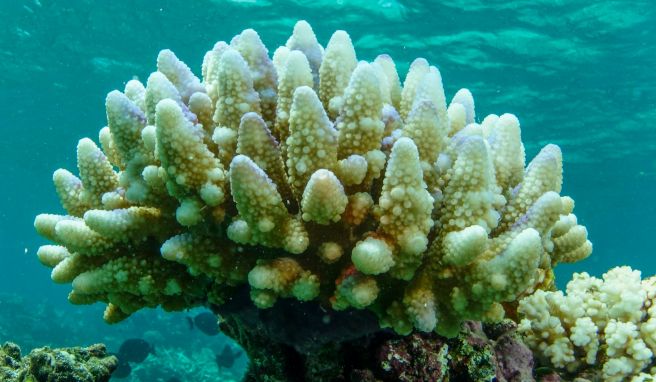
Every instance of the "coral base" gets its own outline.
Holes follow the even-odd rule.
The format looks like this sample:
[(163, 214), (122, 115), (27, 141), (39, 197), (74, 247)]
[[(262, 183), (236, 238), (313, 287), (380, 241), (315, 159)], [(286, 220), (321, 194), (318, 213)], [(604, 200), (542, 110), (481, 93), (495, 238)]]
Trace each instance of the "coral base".
[(376, 330), (375, 319), (368, 312), (356, 311), (341, 312), (325, 311), (317, 304), (280, 301), (273, 309), (260, 310), (247, 303), (239, 304), (235, 302), (221, 308), (222, 330), (243, 346), (251, 361), (246, 381), (490, 381), (534, 381), (532, 374), (534, 364), (532, 354), (515, 335), (515, 324), (511, 321), (484, 326), (477, 322), (468, 322), (457, 337), (448, 339), (433, 333), (414, 333), (408, 336), (399, 336), (390, 331)]

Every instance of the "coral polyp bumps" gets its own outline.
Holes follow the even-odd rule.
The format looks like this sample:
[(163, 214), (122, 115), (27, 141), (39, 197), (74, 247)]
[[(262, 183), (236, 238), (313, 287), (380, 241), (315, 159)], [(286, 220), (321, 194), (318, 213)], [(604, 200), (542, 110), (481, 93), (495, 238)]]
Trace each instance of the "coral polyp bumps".
[(41, 261), (52, 268), (53, 281), (73, 284), (69, 299), (73, 304), (107, 303), (104, 320), (116, 323), (144, 306), (176, 310), (207, 303), (220, 305), (242, 285), (249, 284), (252, 301), (260, 308), (272, 307), (278, 298), (313, 300), (333, 309), (369, 309), (377, 314), (381, 324), (402, 333), (418, 330), (454, 334), (465, 319), (497, 320), (504, 316), (503, 303), (515, 301), (523, 294), (551, 284), (555, 263), (576, 261), (590, 255), (591, 247), (585, 228), (577, 224), (571, 197), (561, 196), (562, 160), (559, 147), (548, 144), (526, 167), (518, 119), (510, 114), (488, 116), (476, 124), (473, 98), (466, 88), (457, 92), (447, 107), (440, 71), (422, 58), (413, 61), (402, 85), (392, 58), (381, 54), (372, 62), (358, 61), (350, 37), (343, 31), (335, 32), (324, 50), (306, 21), (297, 23), (286, 45), (277, 49), (271, 59), (255, 30), (245, 30), (229, 43), (219, 42), (204, 56), (201, 80), (168, 49), (161, 52), (145, 86), (137, 80), (129, 81), (123, 91), (112, 91), (106, 98), (107, 126), (99, 131), (100, 148), (90, 139), (81, 139), (77, 151), (79, 177), (62, 168), (54, 173), (55, 187), (67, 215), (41, 214), (35, 220), (36, 231), (58, 245), (43, 245), (37, 253)]

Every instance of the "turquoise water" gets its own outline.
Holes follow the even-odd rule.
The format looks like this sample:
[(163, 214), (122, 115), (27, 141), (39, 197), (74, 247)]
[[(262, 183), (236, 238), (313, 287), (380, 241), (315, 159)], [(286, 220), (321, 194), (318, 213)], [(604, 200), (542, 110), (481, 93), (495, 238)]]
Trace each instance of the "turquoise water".
[[(102, 326), (99, 306), (70, 308), (65, 301), (69, 287), (51, 284), (48, 270), (37, 262), (34, 251), (45, 242), (33, 232), (32, 223), (37, 212), (56, 211), (59, 205), (51, 183), (51, 174), (57, 167), (75, 169), (75, 144), (85, 135), (95, 139), (98, 129), (105, 125), (104, 96), (135, 76), (143, 81), (154, 68), (158, 51), (169, 47), (199, 75), (203, 54), (218, 40), (225, 40), (248, 27), (256, 29), (271, 52), (286, 41), (296, 20), (307, 19), (324, 46), (335, 29), (345, 29), (352, 37), (359, 59), (371, 60), (381, 53), (391, 54), (403, 76), (413, 58), (424, 57), (440, 68), (448, 97), (463, 86), (473, 91), (479, 120), (488, 113), (515, 113), (520, 120), (528, 157), (532, 157), (546, 143), (556, 143), (563, 149), (565, 173), (563, 193), (575, 198), (578, 221), (587, 226), (594, 249), (592, 257), (578, 264), (559, 267), (558, 275), (563, 282), (574, 271), (588, 271), (597, 275), (614, 266), (626, 263), (648, 275), (656, 273), (656, 158), (656, 9), (651, 1), (520, 0), (516, 1), (461, 0), (439, 3), (428, 1), (163, 1), (92, 1), (0, 0), (0, 167), (1, 190), (0, 237), (0, 340), (14, 339), (28, 349), (38, 341), (59, 346), (101, 341), (116, 345), (126, 336), (178, 325), (184, 330), (184, 315), (164, 318), (152, 312), (139, 313), (122, 328)], [(97, 330), (59, 337), (44, 328), (76, 327), (65, 321), (87, 322)], [(25, 317), (33, 316), (34, 326), (10, 325), (17, 305), (26, 307)], [(194, 340), (201, 344), (214, 342), (198, 334)], [(42, 322), (55, 315), (53, 322)]]

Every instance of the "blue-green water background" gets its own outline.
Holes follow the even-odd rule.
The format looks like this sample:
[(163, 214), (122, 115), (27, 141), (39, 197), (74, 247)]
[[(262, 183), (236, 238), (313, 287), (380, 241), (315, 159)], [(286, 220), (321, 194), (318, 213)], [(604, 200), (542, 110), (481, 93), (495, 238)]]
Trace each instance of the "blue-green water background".
[[(169, 47), (198, 74), (203, 55), (217, 40), (227, 40), (248, 26), (257, 30), (271, 52), (286, 41), (296, 20), (305, 19), (311, 23), (320, 42), (325, 45), (334, 30), (343, 29), (351, 34), (359, 59), (372, 60), (379, 52), (392, 55), (403, 77), (411, 60), (423, 56), (441, 69), (448, 98), (460, 87), (470, 88), (475, 97), (478, 120), (487, 114), (511, 112), (519, 117), (528, 158), (536, 154), (540, 147), (553, 141), (563, 149), (565, 171), (563, 193), (575, 197), (578, 220), (587, 227), (595, 248), (591, 259), (571, 266), (559, 266), (560, 285), (575, 271), (587, 271), (599, 275), (612, 266), (627, 264), (642, 270), (645, 275), (656, 274), (656, 13), (653, 1), (524, 0), (380, 1), (180, 1), (0, 0), (0, 291), (23, 297), (26, 310), (45, 304), (56, 308), (61, 321), (74, 318), (95, 325), (90, 333), (53, 338), (51, 332), (38, 335), (46, 342), (57, 345), (79, 339), (89, 342), (122, 330), (101, 324), (99, 307), (69, 307), (66, 302), (68, 287), (51, 284), (48, 270), (35, 259), (36, 248), (45, 242), (32, 231), (33, 218), (37, 213), (61, 211), (51, 182), (51, 174), (59, 166), (75, 170), (75, 145), (85, 135), (97, 140), (98, 129), (105, 125), (104, 95), (136, 76), (144, 81), (154, 68), (158, 51)], [(0, 298), (0, 322), (9, 321), (15, 312)], [(34, 328), (18, 326), (13, 332), (0, 335), (22, 337)]]

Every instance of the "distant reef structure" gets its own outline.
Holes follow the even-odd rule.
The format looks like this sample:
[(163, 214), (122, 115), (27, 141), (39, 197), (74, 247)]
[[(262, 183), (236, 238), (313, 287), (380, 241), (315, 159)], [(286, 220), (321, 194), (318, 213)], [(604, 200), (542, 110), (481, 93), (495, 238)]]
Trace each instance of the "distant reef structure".
[[(55, 244), (40, 247), (38, 259), (51, 268), (55, 283), (73, 283), (69, 301), (74, 304), (107, 303), (104, 320), (115, 324), (145, 306), (177, 311), (205, 304), (219, 314), (225, 330), (246, 348), (256, 369), (258, 363), (256, 343), (284, 346), (296, 354), (280, 360), (281, 365), (306, 362), (296, 372), (311, 372), (310, 357), (339, 351), (338, 345), (370, 334), (391, 333), (398, 338), (414, 333), (433, 333), (455, 339), (466, 321), (501, 322), (507, 315), (514, 319), (518, 299), (535, 291), (553, 289), (553, 269), (558, 263), (579, 261), (592, 253), (586, 229), (577, 222), (571, 197), (561, 196), (562, 158), (558, 145), (546, 145), (526, 166), (519, 121), (513, 114), (488, 115), (477, 124), (473, 96), (467, 89), (458, 90), (447, 105), (440, 71), (421, 57), (413, 61), (402, 84), (392, 57), (382, 54), (370, 62), (358, 60), (349, 34), (337, 30), (324, 49), (307, 22), (299, 20), (286, 44), (270, 55), (255, 31), (248, 28), (228, 42), (220, 41), (204, 55), (200, 80), (170, 49), (159, 52), (156, 71), (143, 83), (131, 79), (122, 91), (114, 90), (106, 96), (107, 126), (99, 130), (98, 143), (84, 137), (77, 146), (78, 175), (59, 168), (52, 178), (66, 215), (42, 214), (35, 219), (36, 231)], [(285, 367), (272, 373), (271, 380), (287, 380)]]
[(117, 357), (107, 354), (104, 344), (98, 344), (87, 347), (61, 348), (50, 348), (46, 347), (34, 349), (27, 356), (22, 356), (20, 347), (14, 343), (6, 342), (0, 348), (0, 380), (6, 382), (25, 382), (58, 381), (83, 382), (108, 382), (112, 373), (118, 365)]

